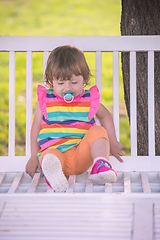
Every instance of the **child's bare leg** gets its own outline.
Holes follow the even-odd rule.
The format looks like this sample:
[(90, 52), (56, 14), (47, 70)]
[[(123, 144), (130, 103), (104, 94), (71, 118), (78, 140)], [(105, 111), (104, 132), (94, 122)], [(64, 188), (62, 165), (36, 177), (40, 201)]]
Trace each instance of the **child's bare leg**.
[(103, 138), (99, 138), (101, 139), (98, 139), (94, 142), (92, 143), (91, 148), (91, 155), (93, 159), (93, 160), (97, 158), (98, 157), (102, 157), (107, 159), (108, 160), (109, 160), (110, 146), (110, 145), (107, 139)]

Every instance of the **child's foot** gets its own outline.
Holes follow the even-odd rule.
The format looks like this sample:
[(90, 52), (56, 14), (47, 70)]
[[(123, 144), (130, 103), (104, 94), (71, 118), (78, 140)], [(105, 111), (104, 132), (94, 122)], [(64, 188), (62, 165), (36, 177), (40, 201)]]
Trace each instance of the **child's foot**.
[(59, 160), (55, 155), (51, 154), (46, 154), (43, 159), (42, 164), (42, 170), (46, 178), (49, 183), (48, 185), (52, 187), (55, 192), (64, 192), (67, 190), (68, 186), (68, 182), (62, 170), (61, 162)]
[(112, 168), (111, 164), (109, 162), (102, 159), (100, 159), (96, 161), (92, 168), (89, 178), (90, 181), (94, 183), (99, 184), (112, 183), (116, 182), (117, 178), (117, 173)]

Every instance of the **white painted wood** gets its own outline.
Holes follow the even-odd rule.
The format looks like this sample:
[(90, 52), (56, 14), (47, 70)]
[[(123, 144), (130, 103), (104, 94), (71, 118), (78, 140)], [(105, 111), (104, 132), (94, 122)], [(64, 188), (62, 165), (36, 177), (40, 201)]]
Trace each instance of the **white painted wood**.
[(118, 142), (119, 140), (119, 52), (113, 52), (113, 119), (115, 127), (115, 129)]
[[(115, 157), (111, 156), (110, 156), (109, 160), (111, 163), (113, 168), (117, 171), (141, 171), (141, 172), (146, 171), (157, 171), (157, 169), (160, 169), (160, 156), (151, 157), (147, 156), (137, 156), (133, 157), (129, 156), (124, 156), (121, 158), (125, 161), (122, 163), (120, 163)], [(18, 156), (12, 157), (4, 156), (0, 156), (0, 171), (3, 172), (18, 172), (22, 171), (25, 172), (25, 166), (30, 156)]]
[(142, 172), (141, 175), (143, 190), (144, 193), (151, 193), (150, 184), (149, 183), (148, 176), (146, 172)]
[(47, 191), (47, 193), (53, 193), (53, 189), (52, 188), (48, 186)]
[(155, 156), (155, 120), (154, 95), (154, 53), (153, 51), (149, 51), (148, 54), (148, 134), (149, 152), (149, 156)]
[(134, 215), (133, 232), (133, 240), (153, 240), (153, 203), (149, 201), (144, 203), (143, 201), (139, 201), (134, 203)]
[(128, 172), (124, 172), (124, 192), (127, 193), (131, 193), (131, 182), (130, 173)]
[(99, 90), (101, 96), (100, 97), (100, 102), (102, 99), (102, 57), (101, 52), (96, 52), (96, 84)]
[(6, 172), (0, 172), (0, 186), (1, 186), (4, 179), (6, 175)]
[(8, 189), (8, 194), (11, 194), (16, 192), (16, 191), (19, 186), (21, 180), (23, 176), (23, 172), (18, 172), (20, 173), (17, 173), (13, 181), (9, 190)]
[(10, 52), (9, 55), (9, 132), (8, 149), (8, 154), (10, 157), (15, 156), (15, 52)]
[(69, 193), (73, 193), (75, 181), (76, 181), (76, 175), (70, 175), (69, 177), (68, 184), (69, 182), (69, 187), (66, 192)]
[(125, 51), (129, 52), (130, 51), (159, 51), (160, 47), (160, 36), (156, 35), (157, 36), (150, 36), (113, 36), (89, 36), (57, 37), (35, 37), (27, 36), (29, 37), (24, 36), (20, 37), (12, 36), (6, 36), (0, 37), (0, 51), (39, 51), (41, 52), (46, 51), (50, 51), (58, 46), (69, 44), (79, 47), (83, 51), (121, 51), (121, 52)]
[(112, 184), (110, 183), (106, 183), (105, 186), (105, 193), (112, 193)]
[(136, 156), (137, 154), (137, 108), (136, 91), (136, 52), (130, 52), (130, 122), (131, 130), (130, 128), (131, 140), (131, 156)]
[(48, 87), (45, 82), (44, 80), (46, 80), (44, 78), (46, 66), (47, 66), (47, 62), (49, 55), (49, 51), (45, 52), (43, 52), (43, 80), (44, 86)]
[(0, 201), (0, 218), (2, 214), (5, 207), (6, 202), (4, 201)]
[(29, 189), (28, 189), (27, 193), (32, 193), (36, 192), (37, 186), (38, 188), (39, 181), (41, 177), (41, 173), (35, 173), (30, 185)]
[[(117, 239), (130, 239), (132, 230), (132, 218), (133, 204), (129, 201), (118, 199), (118, 201), (105, 195), (81, 194), (76, 195), (74, 194), (68, 194), (64, 199), (63, 194), (46, 194), (45, 197), (41, 195), (32, 195), (25, 197), (15, 198), (11, 197), (7, 201), (7, 203), (3, 212), (3, 215), (0, 219), (0, 237), (4, 240), (8, 238), (13, 239), (37, 239), (88, 239), (110, 239), (108, 240)], [(4, 231), (8, 229), (10, 231)]]
[(157, 201), (154, 205), (154, 238), (155, 240), (159, 240), (160, 238), (160, 203), (158, 202)]
[(32, 123), (32, 52), (27, 52), (26, 59), (26, 155), (30, 155), (30, 131)]
[(89, 181), (91, 180), (88, 179), (90, 175), (90, 172), (87, 173), (87, 178), (85, 190), (85, 193), (92, 193), (93, 191), (93, 183)]

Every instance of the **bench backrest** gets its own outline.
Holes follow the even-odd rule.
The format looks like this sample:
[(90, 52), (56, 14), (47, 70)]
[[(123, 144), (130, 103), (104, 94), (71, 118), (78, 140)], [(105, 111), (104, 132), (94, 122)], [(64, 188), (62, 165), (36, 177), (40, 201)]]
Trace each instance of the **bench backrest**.
[[(128, 160), (122, 167), (119, 163), (115, 163), (120, 170), (122, 169), (133, 170), (138, 169), (143, 170), (148, 167), (143, 167), (146, 160), (153, 161), (160, 158), (155, 156), (155, 142), (154, 119), (154, 51), (160, 51), (160, 36), (120, 36), (114, 37), (98, 36), (92, 37), (89, 36), (85, 37), (0, 37), (0, 52), (9, 52), (9, 125), (8, 156), (0, 156), (0, 171), (17, 171), (24, 170), (25, 164), (30, 155), (30, 130), (32, 122), (32, 74), (33, 70), (32, 61), (32, 52), (43, 52), (43, 71), (44, 73), (47, 57), (48, 59), (49, 52), (58, 46), (69, 44), (79, 47), (83, 52), (95, 52), (96, 72), (96, 82), (101, 93), (102, 87), (102, 52), (113, 52), (113, 116), (117, 137), (119, 140), (119, 52), (130, 52), (130, 124), (131, 156), (125, 156), (124, 159)], [(149, 87), (148, 96), (148, 142), (149, 156), (143, 157), (137, 157), (137, 121), (136, 98), (136, 52), (148, 52), (148, 89)], [(15, 52), (26, 52), (26, 145), (25, 156), (15, 156)], [(152, 166), (151, 170), (157, 169), (157, 167)], [(134, 166), (130, 163), (134, 160)], [(111, 161), (115, 161), (111, 156)], [(151, 165), (149, 163), (148, 169)]]

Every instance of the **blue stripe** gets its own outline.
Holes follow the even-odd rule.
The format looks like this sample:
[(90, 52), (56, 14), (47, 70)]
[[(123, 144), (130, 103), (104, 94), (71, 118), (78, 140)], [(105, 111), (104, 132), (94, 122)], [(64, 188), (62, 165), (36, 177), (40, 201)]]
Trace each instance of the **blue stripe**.
[(56, 120), (58, 121), (50, 121), (43, 116), (43, 120), (49, 125), (56, 124), (64, 124), (69, 125), (73, 123), (74, 123), (78, 122), (77, 123), (81, 122), (84, 122), (84, 125), (86, 121), (86, 123), (93, 124), (95, 123), (95, 121), (93, 117), (91, 120), (85, 121), (85, 122), (84, 121), (80, 121), (79, 119), (79, 121), (75, 120), (70, 120), (60, 121)]
[(64, 152), (70, 149), (70, 148), (74, 148), (73, 147), (78, 145), (79, 143), (75, 144), (67, 144), (69, 145), (66, 144), (58, 146), (57, 149), (61, 151), (62, 152)]
[(62, 133), (56, 132), (58, 133), (42, 133), (41, 135), (41, 132), (38, 136), (38, 141), (42, 141), (40, 140), (51, 138), (51, 139), (60, 138), (83, 138), (85, 134), (79, 133)]
[(88, 117), (89, 112), (68, 112), (54, 111), (56, 112), (52, 112), (48, 113), (48, 117), (51, 118), (64, 117), (65, 116), (74, 118), (75, 116), (76, 118), (79, 117), (77, 118), (81, 117), (79, 118), (83, 117), (81, 118)]
[(52, 93), (47, 94), (49, 93), (47, 93), (46, 97), (49, 98), (56, 98), (56, 96)]

